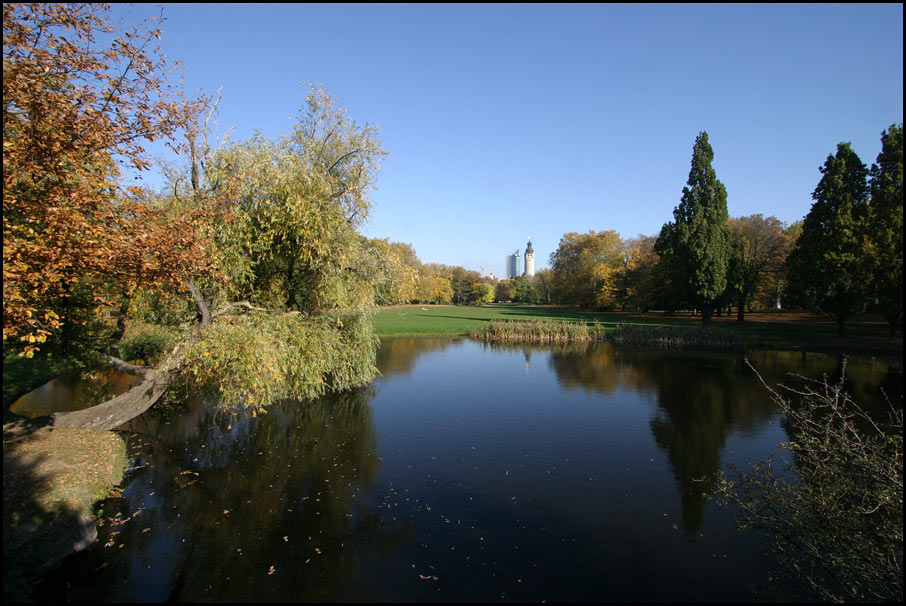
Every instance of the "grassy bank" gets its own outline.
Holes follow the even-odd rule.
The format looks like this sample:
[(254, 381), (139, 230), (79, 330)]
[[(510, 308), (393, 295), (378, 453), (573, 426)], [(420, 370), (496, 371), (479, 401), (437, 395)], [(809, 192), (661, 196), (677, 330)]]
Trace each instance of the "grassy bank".
[(111, 494), (120, 481), (127, 466), (126, 448), (122, 438), (114, 432), (70, 429), (52, 429), (43, 425), (43, 420), (25, 420), (9, 412), (10, 405), (20, 396), (52, 379), (64, 371), (64, 365), (52, 357), (21, 358), (16, 356), (4, 356), (3, 381), (3, 505), (4, 601), (21, 601), (29, 599), (32, 579), (46, 566), (91, 543), (96, 533), (92, 516), (95, 503)]
[(96, 502), (110, 495), (122, 478), (127, 466), (126, 448), (122, 438), (111, 431), (42, 428), (33, 421), (3, 425), (3, 503), (4, 601), (21, 601), (30, 598), (30, 582), (45, 567), (94, 541), (96, 534), (92, 513)]
[[(619, 325), (632, 326), (662, 327), (666, 329), (687, 330), (700, 329), (700, 318), (684, 312), (670, 315), (659, 312), (644, 314), (636, 313), (583, 311), (573, 307), (499, 304), (479, 307), (431, 305), (417, 305), (386, 307), (379, 309), (374, 318), (375, 331), (379, 337), (462, 336), (490, 327), (491, 321), (524, 320), (580, 322), (590, 325), (599, 324), (607, 334)], [(836, 325), (825, 317), (804, 312), (789, 312), (781, 309), (747, 313), (745, 322), (739, 324), (734, 316), (714, 317), (712, 327), (736, 333), (743, 346), (759, 348), (877, 354), (888, 356), (903, 356), (903, 337), (892, 340), (887, 337), (886, 325), (879, 317), (857, 316), (847, 326), (847, 337), (838, 338)]]

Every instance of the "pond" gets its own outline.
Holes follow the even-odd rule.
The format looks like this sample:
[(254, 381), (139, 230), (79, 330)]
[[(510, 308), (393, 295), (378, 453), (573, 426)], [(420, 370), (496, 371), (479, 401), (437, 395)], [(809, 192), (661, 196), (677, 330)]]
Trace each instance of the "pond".
[[(787, 436), (783, 418), (742, 356), (617, 349), (608, 344), (560, 346), (491, 346), (464, 339), (399, 339), (384, 341), (378, 357), (382, 375), (366, 389), (309, 402), (284, 402), (257, 416), (211, 410), (196, 400), (177, 408), (155, 407), (125, 427), (133, 463), (120, 498), (105, 500), (98, 541), (87, 551), (70, 557), (36, 586), (37, 600), (112, 601), (513, 601), (728, 602), (764, 600), (753, 588), (764, 581), (771, 562), (757, 550), (758, 536), (734, 531), (733, 511), (704, 497), (714, 472), (767, 458)], [(790, 380), (784, 373), (837, 377), (842, 359), (824, 354), (754, 351), (747, 356), (768, 383)], [(881, 387), (902, 407), (902, 369), (869, 360), (848, 360), (845, 373), (858, 402), (876, 402)]]

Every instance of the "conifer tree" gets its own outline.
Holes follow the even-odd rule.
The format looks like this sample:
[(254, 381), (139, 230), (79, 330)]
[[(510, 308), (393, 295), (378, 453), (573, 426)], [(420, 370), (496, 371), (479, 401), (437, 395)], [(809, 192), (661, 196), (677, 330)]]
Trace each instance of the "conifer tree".
[(882, 149), (871, 169), (869, 214), (868, 223), (867, 259), (871, 272), (871, 294), (875, 301), (876, 309), (888, 320), (889, 337), (894, 339), (898, 325), (902, 322), (903, 302), (903, 124), (889, 126), (888, 130), (882, 133)]
[(836, 156), (829, 156), (821, 170), (823, 176), (812, 195), (815, 201), (804, 220), (802, 231), (787, 261), (791, 293), (805, 303), (827, 314), (837, 322), (839, 336), (845, 336), (845, 321), (864, 304), (867, 279), (864, 253), (866, 232), (865, 225), (869, 189), (868, 184), (868, 170), (848, 143), (839, 143)]
[(728, 270), (732, 246), (728, 222), (727, 195), (725, 187), (718, 179), (712, 165), (714, 155), (706, 132), (701, 132), (696, 139), (687, 186), (683, 190), (681, 202), (674, 210), (675, 222), (664, 225), (656, 247), (674, 284), (673, 296), (681, 298), (702, 311), (702, 326), (709, 326), (715, 305), (726, 290)]

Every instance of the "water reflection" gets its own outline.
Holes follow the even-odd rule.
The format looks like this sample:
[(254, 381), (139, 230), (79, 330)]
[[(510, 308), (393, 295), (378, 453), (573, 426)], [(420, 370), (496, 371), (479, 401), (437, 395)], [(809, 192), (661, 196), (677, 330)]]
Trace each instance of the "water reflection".
[(67, 412), (81, 410), (98, 404), (112, 397), (124, 393), (140, 382), (141, 377), (119, 372), (111, 368), (95, 372), (87, 381), (76, 377), (62, 377), (54, 379), (18, 398), (9, 408), (15, 414), (29, 418), (33, 418), (58, 412)]
[(442, 351), (454, 344), (462, 342), (462, 339), (440, 338), (421, 338), (417, 339), (408, 338), (404, 339), (383, 339), (377, 353), (377, 365), (380, 371), (384, 376), (401, 375), (407, 375), (411, 373), (418, 358), (425, 354), (436, 351)]
[(80, 571), (66, 570), (63, 575), (90, 574), (95, 580), (88, 586), (78, 585), (59, 599), (119, 601), (320, 601), (333, 600), (360, 601), (366, 598), (366, 588), (356, 581), (356, 569), (362, 559), (412, 540), (412, 529), (404, 523), (383, 520), (368, 498), (359, 503), (360, 495), (372, 489), (379, 465), (370, 401), (374, 391), (367, 389), (309, 402), (285, 401), (262, 415), (215, 412), (192, 400), (186, 410), (170, 410), (164, 414), (146, 415), (132, 422), (130, 447), (139, 455), (112, 525), (105, 526), (90, 554), (79, 561)]
[[(883, 411), (886, 404), (880, 396), (882, 390), (902, 407), (902, 372), (885, 364), (866, 360), (847, 360), (844, 356), (798, 352), (751, 351), (747, 355), (683, 352), (653, 354), (643, 349), (618, 349), (608, 343), (590, 343), (551, 348), (550, 365), (555, 370), (558, 382), (567, 389), (583, 388), (588, 392), (612, 394), (620, 390), (654, 390), (659, 411), (650, 421), (651, 433), (658, 446), (668, 455), (682, 503), (684, 532), (693, 539), (703, 527), (704, 507), (721, 464), (721, 457), (730, 431), (756, 432), (778, 413), (755, 370), (769, 386), (781, 383), (793, 386), (800, 385), (803, 377), (826, 377), (832, 382), (839, 380), (846, 362), (847, 389), (857, 403), (863, 403), (868, 410)], [(526, 358), (538, 348), (523, 348)], [(789, 435), (793, 428), (783, 425)]]
[[(98, 544), (46, 577), (38, 598), (111, 601), (486, 601), (504, 598), (519, 601), (738, 601), (755, 599), (749, 588), (769, 567), (750, 539), (734, 533), (731, 512), (704, 501), (711, 477), (730, 462), (743, 465), (768, 457), (785, 432), (771, 399), (742, 356), (617, 349), (609, 344), (501, 345), (449, 339), (398, 339), (384, 341), (378, 358), (382, 376), (368, 389), (310, 402), (284, 402), (260, 416), (212, 409), (196, 399), (172, 408), (157, 407), (125, 426), (136, 461), (120, 499), (107, 502)], [(749, 358), (768, 383), (790, 382), (789, 370), (808, 376), (837, 373), (843, 362), (830, 355), (750, 351)], [(867, 404), (883, 385), (902, 406), (901, 372), (867, 360), (846, 363), (850, 389)]]

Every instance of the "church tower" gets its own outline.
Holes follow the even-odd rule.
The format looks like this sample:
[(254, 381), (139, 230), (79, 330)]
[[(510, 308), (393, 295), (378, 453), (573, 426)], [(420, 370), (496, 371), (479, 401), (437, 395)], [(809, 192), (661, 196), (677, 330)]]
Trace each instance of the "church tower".
[(527, 246), (525, 250), (524, 261), (524, 265), (525, 269), (524, 274), (527, 277), (532, 277), (535, 275), (534, 262), (534, 253), (532, 245), (530, 238), (529, 238)]

